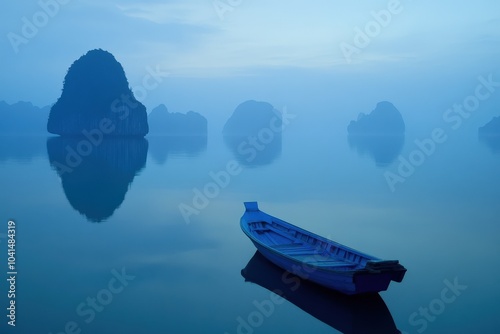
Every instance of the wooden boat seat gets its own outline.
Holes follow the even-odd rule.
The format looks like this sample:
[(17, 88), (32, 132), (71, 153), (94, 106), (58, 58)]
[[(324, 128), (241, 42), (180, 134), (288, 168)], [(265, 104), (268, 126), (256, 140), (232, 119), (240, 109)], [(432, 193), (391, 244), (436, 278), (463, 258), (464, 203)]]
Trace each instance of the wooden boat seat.
[(303, 255), (311, 255), (315, 254), (315, 251), (309, 247), (302, 247), (304, 248), (300, 248), (289, 250), (278, 250), (284, 254), (292, 256)]
[(338, 261), (310, 261), (312, 262), (307, 262), (308, 265), (310, 265), (322, 267), (353, 267), (357, 266), (357, 264), (348, 262)]
[(289, 243), (287, 244), (280, 244), (271, 246), (271, 249), (272, 248), (289, 255), (303, 253), (314, 253), (315, 250), (309, 245), (301, 243)]
[(272, 226), (268, 223), (266, 222), (262, 222), (266, 224), (265, 225), (264, 227), (253, 227), (252, 230), (255, 231), (262, 232), (271, 231), (283, 236), (290, 236), (288, 235), (290, 234), (285, 231), (283, 231)]
[(304, 246), (304, 243), (286, 243), (288, 244), (283, 244), (273, 245), (272, 248), (279, 249), (293, 249), (299, 247)]

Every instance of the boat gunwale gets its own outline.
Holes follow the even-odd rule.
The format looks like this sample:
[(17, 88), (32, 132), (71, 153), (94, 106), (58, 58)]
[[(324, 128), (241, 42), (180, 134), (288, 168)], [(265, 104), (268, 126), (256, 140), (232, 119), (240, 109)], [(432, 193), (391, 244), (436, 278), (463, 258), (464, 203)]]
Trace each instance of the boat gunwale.
[[(371, 261), (375, 262), (382, 261), (382, 260), (344, 245), (301, 228), (276, 217), (268, 214), (259, 209), (255, 210), (246, 210), (241, 219), (240, 224), (244, 233), (253, 241), (257, 243), (268, 251), (274, 253), (298, 264), (306, 265), (320, 271), (333, 272), (338, 274), (347, 273), (352, 274), (373, 272), (373, 270), (365, 268), (366, 264), (357, 263), (337, 258), (342, 262), (346, 262), (345, 266), (334, 267), (322, 266), (302, 261), (290, 255), (272, 247), (258, 239), (252, 232), (252, 230), (249, 225), (252, 223), (257, 223), (261, 222), (272, 225), (273, 222), (279, 225), (298, 231), (319, 241), (327, 243), (329, 248), (332, 245), (343, 250), (365, 258), (367, 263)], [(253, 215), (257, 215), (260, 219), (249, 219)], [(330, 251), (325, 249), (326, 252), (334, 259)], [(307, 245), (314, 246), (307, 242), (303, 242)], [(359, 268), (348, 268), (353, 265)], [(284, 235), (287, 232), (283, 231)]]

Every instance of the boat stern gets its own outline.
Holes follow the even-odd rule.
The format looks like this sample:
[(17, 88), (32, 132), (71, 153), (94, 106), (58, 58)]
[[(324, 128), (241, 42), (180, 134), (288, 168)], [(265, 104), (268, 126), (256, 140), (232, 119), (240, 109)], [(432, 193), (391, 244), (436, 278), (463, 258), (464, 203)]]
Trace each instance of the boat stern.
[(366, 269), (374, 271), (377, 271), (391, 274), (391, 280), (398, 282), (398, 283), (402, 281), (406, 273), (407, 269), (398, 262), (400, 261), (394, 260), (385, 261), (371, 261), (367, 262)]

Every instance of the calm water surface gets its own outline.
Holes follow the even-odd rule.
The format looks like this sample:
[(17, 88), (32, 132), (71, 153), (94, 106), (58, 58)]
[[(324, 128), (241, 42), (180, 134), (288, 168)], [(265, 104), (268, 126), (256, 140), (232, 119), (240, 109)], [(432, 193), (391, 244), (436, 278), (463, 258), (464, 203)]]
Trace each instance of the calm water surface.
[[(79, 329), (83, 333), (388, 333), (395, 328), (408, 333), (497, 333), (499, 326), (499, 234), (500, 156), (478, 141), (475, 130), (463, 129), (454, 133), (402, 183), (397, 183), (393, 193), (383, 176), (386, 171), (397, 173), (399, 161), (387, 162), (399, 154), (407, 158), (415, 148), (414, 139), (426, 137), (430, 131), (407, 133), (401, 152), (375, 152), (371, 149), (350, 147), (344, 130), (315, 132), (290, 124), (278, 144), (250, 163), (235, 155), (219, 133), (211, 134), (206, 138), (127, 140), (108, 141), (97, 147), (70, 172), (61, 173), (54, 162), (64, 161), (66, 142), (59, 138), (31, 137), (21, 139), (9, 137), (0, 157), (1, 240), (0, 263), (6, 263), (6, 234), (8, 218), (17, 223), (17, 325), (13, 333), (64, 333)], [(337, 241), (382, 258), (397, 258), (409, 270), (402, 284), (393, 284), (377, 298), (353, 300), (305, 283), (296, 291), (280, 279), (280, 269), (271, 267), (255, 253), (255, 248), (240, 230), (239, 219), (243, 212), (243, 201), (258, 200), (262, 210)], [(195, 199), (196, 189), (203, 192), (213, 175), (225, 170), (231, 160), (239, 167), (238, 172), (223, 182), (224, 188), (208, 188), (213, 199)], [(181, 203), (196, 210), (186, 221), (178, 208)], [(280, 300), (269, 292), (276, 289), (283, 291), (288, 300)], [(6, 298), (1, 298), (2, 310), (7, 307)], [(7, 328), (4, 314), (1, 327)], [(1, 296), (7, 292), (3, 282)]]

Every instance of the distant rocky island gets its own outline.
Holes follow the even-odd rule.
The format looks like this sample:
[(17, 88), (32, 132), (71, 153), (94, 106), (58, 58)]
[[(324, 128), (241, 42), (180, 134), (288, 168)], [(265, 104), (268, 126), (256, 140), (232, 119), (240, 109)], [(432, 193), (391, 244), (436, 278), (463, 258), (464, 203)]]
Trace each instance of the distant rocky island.
[(17, 135), (46, 135), (46, 124), (50, 109), (50, 105), (42, 108), (35, 106), (30, 102), (26, 102), (20, 101), (16, 103), (10, 104), (4, 101), (0, 101), (0, 134)]
[(170, 155), (185, 156), (196, 156), (207, 149), (207, 119), (199, 113), (191, 111), (184, 113), (170, 113), (164, 104), (160, 104), (149, 113), (148, 117), (149, 131), (148, 135), (149, 151), (156, 164), (164, 164)]
[(243, 165), (252, 167), (271, 163), (277, 157), (281, 154), (282, 144), (282, 114), (269, 103), (252, 100), (248, 100), (237, 106), (233, 113), (227, 121), (223, 129), (223, 136), (225, 144), (229, 147), (238, 161)]
[(356, 121), (351, 121), (347, 128), (349, 135), (399, 135), (405, 133), (405, 124), (401, 114), (391, 102), (383, 101), (378, 103), (375, 109), (367, 115), (363, 113), (360, 113)]
[(145, 136), (148, 132), (147, 114), (145, 106), (135, 99), (121, 65), (110, 52), (98, 49), (88, 52), (73, 63), (70, 67), (65, 77), (61, 96), (51, 108), (46, 129), (53, 134), (69, 136), (82, 136), (86, 132), (99, 131), (108, 136)]
[(164, 104), (161, 104), (153, 109), (148, 116), (149, 131), (149, 135), (167, 135), (171, 136), (186, 135), (197, 135), (206, 136), (207, 132), (207, 119), (197, 112), (189, 111), (185, 114), (179, 113), (171, 113)]
[(487, 136), (499, 136), (500, 138), (500, 116), (492, 118), (487, 124), (483, 125), (485, 126), (480, 127), (478, 131), (480, 135)]
[(252, 100), (248, 100), (238, 105), (226, 123), (223, 129), (223, 134), (226, 135), (243, 136), (254, 135), (266, 128), (269, 128), (272, 120), (275, 119), (276, 124), (272, 124), (277, 127), (281, 127), (282, 123), (280, 114), (270, 103)]
[(495, 153), (500, 153), (500, 116), (493, 118), (486, 124), (478, 129), (479, 140), (484, 143)]
[(405, 123), (401, 114), (391, 102), (383, 101), (377, 104), (375, 109), (369, 114), (360, 113), (356, 121), (351, 121), (347, 128), (348, 132), (348, 142), (350, 146), (358, 151), (361, 155), (368, 154), (373, 158), (378, 166), (386, 166), (396, 159), (400, 153), (404, 144), (405, 134)]

